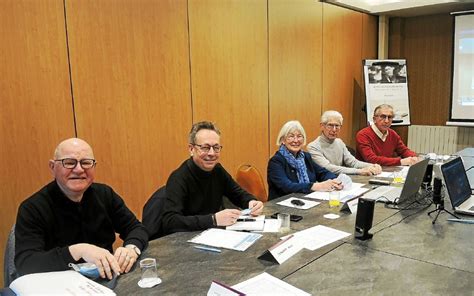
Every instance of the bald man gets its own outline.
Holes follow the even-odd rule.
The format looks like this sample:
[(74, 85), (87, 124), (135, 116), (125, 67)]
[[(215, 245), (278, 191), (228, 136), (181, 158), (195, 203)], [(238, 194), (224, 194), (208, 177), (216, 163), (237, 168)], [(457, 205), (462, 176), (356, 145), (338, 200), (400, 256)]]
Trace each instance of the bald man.
[[(127, 207), (121, 197), (114, 192), (112, 188), (104, 184), (94, 183), (96, 163), (92, 149), (89, 144), (79, 138), (71, 138), (60, 143), (55, 150), (54, 158), (49, 161), (49, 167), (55, 180), (21, 203), (18, 212), (15, 233), (16, 244), (15, 249), (15, 263), (18, 273), (22, 275), (31, 273), (66, 270), (71, 268), (67, 264), (86, 262), (94, 263), (98, 268), (101, 277), (111, 279), (114, 273), (118, 274), (129, 272), (148, 242), (148, 236), (144, 227)], [(113, 252), (112, 246), (117, 232), (125, 243)]]

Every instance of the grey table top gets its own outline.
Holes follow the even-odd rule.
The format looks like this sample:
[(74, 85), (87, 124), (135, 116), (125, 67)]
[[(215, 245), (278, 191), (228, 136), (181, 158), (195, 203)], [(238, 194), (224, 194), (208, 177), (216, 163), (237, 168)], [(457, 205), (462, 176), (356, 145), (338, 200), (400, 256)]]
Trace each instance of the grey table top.
[[(200, 232), (177, 233), (152, 241), (142, 256), (157, 258), (159, 275), (163, 281), (160, 285), (150, 289), (142, 289), (136, 286), (141, 274), (138, 268), (130, 273), (120, 277), (115, 292), (119, 295), (205, 295), (213, 279), (229, 285), (233, 285), (264, 272), (268, 273), (313, 294), (353, 294), (361, 292), (365, 294), (397, 294), (408, 291), (417, 294), (418, 288), (405, 283), (423, 281), (422, 294), (443, 294), (438, 291), (473, 291), (474, 278), (472, 225), (451, 223), (446, 221), (446, 214), (442, 214), (435, 225), (431, 225), (431, 218), (426, 215), (427, 209), (416, 209), (401, 211), (387, 208), (382, 204), (376, 204), (372, 232), (376, 234), (373, 239), (365, 242), (355, 240), (352, 235), (344, 240), (336, 242), (315, 251), (302, 250), (281, 265), (273, 264), (256, 258), (266, 250), (279, 241), (280, 234), (267, 233), (245, 252), (222, 249), (222, 253), (214, 253), (197, 250), (187, 241)], [(335, 210), (328, 208), (328, 203), (323, 201), (320, 205), (308, 210), (283, 207), (275, 203), (289, 196), (265, 203), (264, 214), (268, 216), (275, 212), (283, 212), (301, 215), (303, 220), (291, 224), (292, 231), (297, 231), (321, 224), (353, 234), (356, 215), (340, 212), (341, 218), (334, 220), (325, 219), (323, 215)], [(369, 178), (363, 177), (353, 177), (356, 182), (364, 182)], [(441, 285), (442, 278), (446, 286), (442, 289), (438, 289)], [(456, 284), (459, 290), (448, 290)], [(363, 283), (362, 279), (368, 279), (370, 282)], [(302, 197), (302, 194), (291, 194), (295, 196)], [(398, 277), (402, 282), (394, 281)], [(435, 275), (428, 277), (426, 273)]]

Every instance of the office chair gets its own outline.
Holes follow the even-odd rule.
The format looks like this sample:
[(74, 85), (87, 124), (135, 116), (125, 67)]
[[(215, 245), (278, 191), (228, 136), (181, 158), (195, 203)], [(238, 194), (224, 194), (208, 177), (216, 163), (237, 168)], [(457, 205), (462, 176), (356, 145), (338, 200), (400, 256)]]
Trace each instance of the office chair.
[(236, 177), (236, 182), (245, 190), (255, 196), (259, 200), (263, 202), (268, 201), (268, 197), (262, 177), (260, 173), (254, 166), (247, 164), (241, 164), (237, 170)]
[(149, 236), (149, 240), (157, 239), (165, 235), (162, 225), (162, 218), (164, 206), (166, 195), (166, 186), (163, 186), (154, 193), (152, 195), (146, 203), (143, 208), (142, 222), (145, 227), (147, 231)]
[(14, 262), (15, 252), (15, 224), (14, 224), (11, 229), (7, 240), (4, 257), (4, 287), (8, 287), (12, 281), (16, 279), (18, 276), (15, 266)]

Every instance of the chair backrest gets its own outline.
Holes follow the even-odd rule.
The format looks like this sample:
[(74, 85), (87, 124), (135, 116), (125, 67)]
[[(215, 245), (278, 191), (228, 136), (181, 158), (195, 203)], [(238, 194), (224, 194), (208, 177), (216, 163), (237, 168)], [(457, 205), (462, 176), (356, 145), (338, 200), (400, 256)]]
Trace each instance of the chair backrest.
[(348, 150), (352, 155), (353, 156), (355, 157), (356, 153), (355, 149), (349, 146), (346, 146), (346, 147)]
[(14, 224), (11, 229), (7, 240), (4, 257), (4, 286), (7, 287), (11, 284), (10, 283), (18, 277), (15, 266), (14, 262), (15, 252), (15, 224)]
[(239, 166), (237, 170), (236, 177), (236, 182), (245, 190), (255, 196), (259, 200), (263, 202), (268, 201), (268, 196), (265, 188), (265, 184), (260, 173), (254, 166), (248, 164), (244, 164)]
[(165, 235), (162, 225), (162, 219), (164, 204), (166, 197), (166, 188), (167, 187), (163, 186), (156, 191), (149, 199), (146, 203), (143, 208), (142, 222), (146, 229), (149, 235), (149, 240), (152, 240), (161, 237)]

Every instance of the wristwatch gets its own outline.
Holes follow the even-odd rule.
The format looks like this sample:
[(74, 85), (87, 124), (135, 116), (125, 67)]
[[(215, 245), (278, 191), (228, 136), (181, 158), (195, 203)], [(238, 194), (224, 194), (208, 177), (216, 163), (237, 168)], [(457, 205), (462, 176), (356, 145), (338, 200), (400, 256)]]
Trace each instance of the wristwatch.
[(136, 253), (138, 257), (141, 255), (141, 250), (136, 246), (132, 244), (128, 244), (130, 245), (127, 245), (124, 247), (132, 250)]

